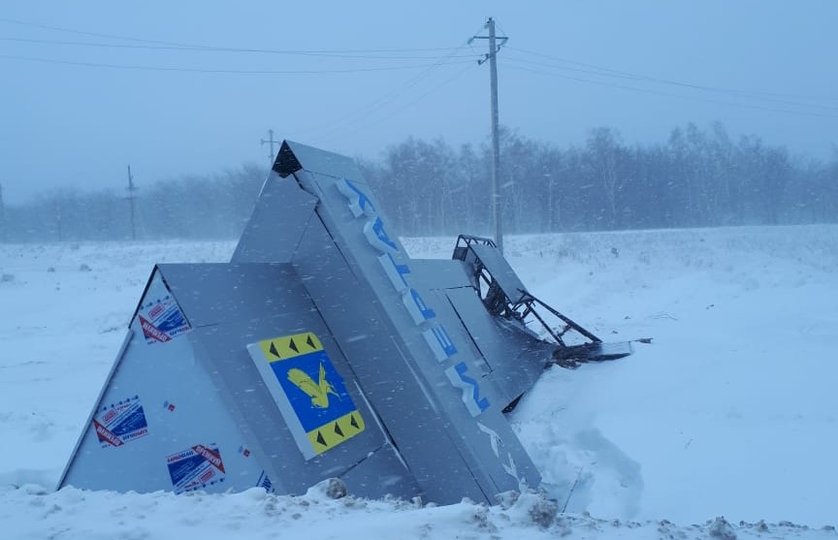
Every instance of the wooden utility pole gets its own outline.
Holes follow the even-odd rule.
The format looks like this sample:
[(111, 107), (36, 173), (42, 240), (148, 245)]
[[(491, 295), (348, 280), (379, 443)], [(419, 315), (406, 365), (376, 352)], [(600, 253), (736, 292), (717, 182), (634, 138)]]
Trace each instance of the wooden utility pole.
[(127, 168), (128, 172), (128, 186), (127, 188), (130, 211), (131, 239), (136, 241), (135, 212), (135, 196), (134, 194), (137, 189), (133, 182), (133, 178), (130, 164)]
[(278, 144), (280, 142), (274, 139), (274, 131), (271, 129), (268, 130), (269, 138), (267, 139), (261, 139), (261, 145), (269, 144), (269, 164), (272, 168), (276, 155), (274, 151), (274, 144)]
[(497, 64), (496, 57), (498, 52), (509, 38), (504, 36), (496, 36), (495, 21), (490, 16), (484, 27), (488, 30), (488, 36), (474, 36), (470, 39), (469, 43), (475, 39), (487, 39), (489, 43), (489, 52), (477, 63), (482, 64), (488, 60), (490, 65), (490, 94), (491, 116), (492, 147), (491, 194), (492, 220), (494, 232), (494, 240), (499, 250), (503, 253), (502, 203), (499, 182), (499, 169), (500, 165), (499, 146), (499, 130)]

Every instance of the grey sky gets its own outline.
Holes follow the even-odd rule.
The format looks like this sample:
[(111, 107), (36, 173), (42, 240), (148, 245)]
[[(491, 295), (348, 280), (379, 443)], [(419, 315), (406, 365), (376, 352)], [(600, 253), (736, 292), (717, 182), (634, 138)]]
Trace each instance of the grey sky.
[[(16, 202), (60, 186), (123, 189), (126, 164), (131, 163), (139, 185), (187, 173), (207, 173), (249, 162), (267, 162), (267, 150), (258, 143), (269, 127), (284, 137), (354, 155), (376, 158), (385, 147), (410, 135), (426, 138), (442, 136), (451, 143), (481, 142), (488, 132), (488, 70), (474, 62), (487, 47), (483, 41), (455, 50), (414, 50), (460, 47), (491, 14), (510, 40), (499, 56), (500, 121), (525, 135), (563, 145), (583, 142), (588, 130), (601, 124), (618, 128), (627, 142), (663, 141), (675, 125), (723, 121), (734, 135), (756, 132), (770, 143), (786, 144), (795, 152), (826, 158), (838, 139), (838, 77), (831, 58), (838, 49), (838, 2), (761, 0), (645, 1), (519, 1), (326, 2), (153, 0), (138, 2), (4, 0), (0, 7), (0, 179), (7, 201)], [(410, 49), (401, 53), (358, 52), (362, 58), (171, 49), (159, 44), (58, 31), (10, 20), (113, 36), (227, 48), (340, 51)], [(340, 73), (208, 73), (183, 70), (344, 71)], [(633, 78), (625, 73), (706, 87), (697, 88)], [(135, 66), (127, 69), (58, 63), (54, 61)], [(124, 47), (82, 46), (65, 42), (120, 44)], [(601, 66), (621, 72), (601, 75)], [(168, 72), (137, 67), (174, 68)], [(715, 91), (708, 87), (748, 92)]]

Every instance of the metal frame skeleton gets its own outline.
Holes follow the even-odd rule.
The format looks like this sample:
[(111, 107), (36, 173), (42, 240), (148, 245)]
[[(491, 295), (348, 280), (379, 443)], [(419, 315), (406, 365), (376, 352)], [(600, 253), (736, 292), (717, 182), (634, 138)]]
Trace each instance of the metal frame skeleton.
[[(489, 312), (495, 316), (520, 323), (526, 328), (537, 322), (546, 336), (558, 345), (552, 358), (563, 367), (577, 367), (579, 363), (615, 359), (631, 354), (630, 343), (614, 343), (606, 344), (597, 336), (526, 290), (504, 258), (497, 253), (493, 239), (461, 234), (457, 239), (452, 257), (471, 267), (472, 284)], [(575, 334), (575, 343), (567, 343), (565, 336), (569, 333)], [(558, 325), (552, 325), (547, 322), (548, 315), (558, 320)]]

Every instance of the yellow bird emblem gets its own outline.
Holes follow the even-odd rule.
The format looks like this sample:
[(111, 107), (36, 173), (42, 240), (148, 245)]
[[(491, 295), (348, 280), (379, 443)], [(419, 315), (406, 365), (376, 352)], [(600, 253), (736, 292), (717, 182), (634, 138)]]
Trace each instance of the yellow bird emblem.
[(287, 376), (288, 380), (311, 398), (312, 406), (319, 408), (328, 408), (329, 404), (329, 399), (328, 394), (332, 394), (339, 397), (339, 395), (333, 388), (326, 378), (325, 368), (321, 362), (319, 369), (319, 379), (317, 383), (306, 373), (298, 368), (293, 368), (288, 371)]

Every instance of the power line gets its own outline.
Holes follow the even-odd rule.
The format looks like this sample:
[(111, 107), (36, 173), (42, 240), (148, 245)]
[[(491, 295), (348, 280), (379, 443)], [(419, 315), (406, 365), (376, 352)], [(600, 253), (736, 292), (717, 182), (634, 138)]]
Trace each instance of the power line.
[[(304, 50), (213, 46), (199, 44), (150, 39), (88, 31), (10, 18), (0, 17), (0, 22), (71, 34), (141, 43), (150, 45), (136, 45), (81, 42), (10, 37), (0, 38), (0, 41), (9, 41), (110, 48), (246, 53), (277, 54), (347, 58), (394, 60), (429, 59), (434, 56), (391, 56), (400, 53), (408, 53), (450, 51), (451, 48), (443, 47), (376, 49), (318, 49)], [(637, 81), (644, 81), (687, 88), (702, 91), (733, 94), (744, 96), (757, 96), (761, 99), (779, 98), (784, 99), (818, 101), (837, 101), (838, 97), (830, 96), (808, 96), (710, 86), (639, 74), (583, 62), (531, 50), (513, 47), (507, 47), (512, 51), (545, 59), (550, 61), (577, 66), (587, 69), (571, 68), (565, 65), (542, 65), (548, 67), (606, 77), (620, 78)], [(785, 103), (778, 100), (777, 102), (796, 106), (825, 107), (821, 105), (791, 102)], [(524, 63), (532, 60), (518, 59)]]
[[(379, 66), (367, 68), (351, 68), (304, 70), (260, 70), (216, 69), (103, 63), (17, 55), (0, 55), (0, 59), (5, 59), (100, 68), (178, 72), (248, 74), (313, 74), (424, 69), (400, 85), (364, 106), (341, 117), (327, 125), (314, 128), (314, 132), (339, 129), (340, 125), (358, 117), (367, 122), (371, 114), (377, 113), (411, 89), (428, 80), (428, 74), (442, 66), (471, 64), (477, 55), (460, 53), (468, 43), (463, 43), (455, 47), (439, 47), (376, 49), (348, 49), (344, 50), (330, 49), (295, 50), (209, 46), (169, 41), (148, 39), (85, 31), (0, 17), (0, 22), (4, 22), (91, 37), (120, 40), (134, 42), (130, 44), (35, 39), (11, 37), (1, 37), (0, 41), (18, 41), (28, 43), (38, 43), (128, 49), (281, 54), (332, 57), (337, 59), (356, 58), (385, 60), (398, 60), (435, 58), (435, 62), (400, 66)], [(401, 108), (397, 112), (419, 101), (468, 71), (463, 69), (441, 82)], [(446, 53), (438, 57), (412, 55), (393, 56), (402, 53), (418, 53), (440, 51)], [(451, 61), (459, 58), (468, 58), (472, 61)]]
[[(453, 74), (417, 97), (398, 108), (389, 112), (387, 116), (373, 120), (368, 120), (352, 125), (352, 129), (356, 131), (364, 130), (379, 125), (384, 121), (390, 119), (416, 104), (445, 86), (458, 79), (471, 70), (477, 67), (477, 64), (470, 63), (469, 65)], [(326, 135), (323, 139), (328, 141), (335, 138), (337, 130), (333, 130), (331, 135)]]
[[(390, 119), (403, 111), (419, 102), (429, 95), (457, 79), (477, 65), (473, 63), (468, 63), (465, 68), (461, 69), (432, 87), (415, 98), (394, 109), (387, 111), (386, 115), (377, 119), (373, 119), (376, 114), (385, 110), (386, 107), (396, 104), (397, 100), (407, 94), (404, 92), (393, 96), (392, 98), (385, 101), (379, 106), (372, 109), (356, 121), (351, 123), (351, 129), (354, 131), (362, 129), (366, 129), (378, 125), (385, 120)], [(335, 127), (325, 130), (331, 134), (325, 138), (334, 138), (336, 132), (339, 132), (346, 127)], [(407, 90), (413, 89), (416, 85), (408, 85)], [(358, 116), (359, 111), (355, 111), (355, 116)]]
[[(439, 57), (437, 61), (396, 87), (363, 106), (340, 117), (332, 122), (312, 128), (308, 133), (334, 132), (340, 130), (342, 126), (357, 118), (361, 121), (367, 120), (371, 115), (384, 109), (388, 104), (392, 103), (402, 95), (419, 84), (428, 80), (428, 75), (438, 67), (451, 64), (448, 60), (468, 45), (468, 42), (464, 42), (450, 50), (448, 54)], [(353, 128), (357, 127), (357, 123), (353, 122)]]
[[(540, 64), (559, 69), (587, 73), (607, 77), (612, 77), (640, 81), (645, 81), (711, 92), (735, 94), (747, 97), (752, 96), (765, 96), (759, 99), (774, 98), (780, 98), (794, 100), (825, 101), (837, 101), (838, 97), (830, 96), (808, 96), (770, 92), (745, 90), (733, 88), (717, 87), (686, 82), (623, 71), (546, 54), (535, 51), (511, 47), (507, 48), (512, 51), (539, 57), (555, 62), (569, 64), (589, 69), (572, 68), (553, 64)], [(520, 60), (531, 62), (527, 60)]]
[(761, 110), (822, 118), (837, 119), (838, 115), (819, 114), (814, 112), (808, 111), (778, 108), (752, 104), (726, 101), (704, 97), (670, 93), (652, 89), (635, 87), (603, 81), (581, 78), (558, 73), (534, 69), (525, 66), (515, 65), (514, 60), (504, 60), (504, 64), (511, 69), (545, 75), (572, 81), (637, 92), (702, 102), (718, 104), (735, 107)]
[(346, 50), (334, 49), (294, 50), (221, 47), (162, 40), (149, 39), (86, 31), (8, 18), (0, 18), (0, 22), (31, 27), (84, 36), (135, 42), (177, 48), (187, 50), (204, 50), (226, 52), (254, 52), (276, 54), (333, 54), (345, 53), (349, 54), (376, 53), (436, 52), (450, 50), (450, 48), (440, 47), (412, 48), (395, 48), (391, 49), (381, 48)]
[[(117, 49), (165, 51), (171, 51), (239, 53), (287, 55), (292, 55), (347, 59), (413, 60), (428, 59), (436, 59), (437, 55), (403, 55), (411, 49), (398, 50), (375, 49), (365, 50), (296, 50), (206, 46), (180, 45), (166, 45), (111, 43), (42, 39), (14, 37), (0, 37), (0, 41), (34, 44), (39, 44)], [(437, 49), (415, 49), (421, 52), (433, 51)], [(468, 54), (453, 57), (465, 58), (470, 57)]]
[(145, 39), (141, 38), (122, 36), (111, 34), (85, 31), (62, 27), (8, 18), (0, 18), (0, 22), (49, 30), (86, 36), (137, 42), (142, 43), (148, 43), (164, 45), (170, 45), (188, 47), (192, 46), (187, 44), (169, 41)]
[[(340, 130), (340, 127), (355, 118), (363, 120), (368, 119), (369, 115), (382, 110), (387, 104), (392, 102), (422, 82), (428, 80), (427, 75), (440, 66), (444, 64), (449, 57), (456, 54), (465, 48), (471, 46), (471, 40), (467, 40), (450, 49), (448, 53), (442, 56), (431, 66), (415, 75), (406, 81), (363, 106), (338, 118), (333, 122), (312, 128), (306, 133), (320, 133), (326, 131), (333, 133)], [(477, 30), (478, 32), (483, 28), (482, 24)]]
[[(121, 64), (63, 60), (51, 58), (11, 55), (0, 55), (0, 59), (4, 59), (42, 63), (88, 67), (142, 71), (183, 72), (188, 73), (227, 74), (285, 75), (333, 74), (420, 69), (440, 65), (437, 63), (429, 63), (395, 66), (381, 66), (362, 68), (348, 68), (305, 70), (254, 70), (232, 69), (199, 68), (164, 66)], [(452, 65), (470, 63), (467, 61), (445, 62)]]
[(562, 66), (556, 66), (551, 64), (512, 57), (512, 61), (528, 65), (595, 75), (595, 76), (612, 77), (628, 80), (641, 83), (646, 82), (661, 83), (689, 89), (714, 93), (719, 93), (735, 98), (746, 98), (753, 99), (798, 107), (805, 107), (830, 111), (838, 111), (838, 106), (812, 103), (806, 103), (784, 99), (780, 99), (768, 97), (760, 97), (756, 94), (749, 94), (744, 91), (735, 91), (697, 85), (686, 83), (668, 82), (663, 80), (636, 76), (611, 75), (601, 72), (575, 68), (570, 68)]

